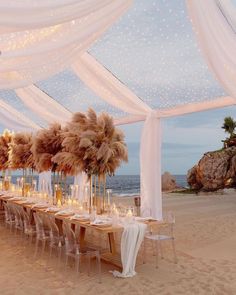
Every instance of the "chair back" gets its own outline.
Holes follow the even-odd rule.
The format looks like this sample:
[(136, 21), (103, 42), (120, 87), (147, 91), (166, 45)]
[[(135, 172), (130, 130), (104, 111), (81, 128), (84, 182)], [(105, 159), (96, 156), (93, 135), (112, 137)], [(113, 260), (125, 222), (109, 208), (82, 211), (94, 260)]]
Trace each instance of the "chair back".
[(33, 214), (36, 227), (36, 232), (38, 240), (39, 239), (45, 238), (46, 234), (45, 236), (45, 232), (43, 222), (39, 213), (38, 212), (34, 212)]
[(79, 250), (78, 249), (78, 245), (77, 243), (75, 234), (71, 228), (71, 227), (70, 223), (66, 222), (63, 222), (63, 233), (65, 237), (65, 240), (66, 252), (69, 252), (75, 249)]

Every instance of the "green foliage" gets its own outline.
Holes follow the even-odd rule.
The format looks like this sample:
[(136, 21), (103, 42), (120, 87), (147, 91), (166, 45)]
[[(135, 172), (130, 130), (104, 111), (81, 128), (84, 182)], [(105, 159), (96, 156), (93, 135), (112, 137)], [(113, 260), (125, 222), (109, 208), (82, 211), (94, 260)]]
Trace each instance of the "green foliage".
[(229, 133), (231, 139), (235, 134), (234, 133), (234, 131), (236, 127), (236, 120), (235, 122), (233, 118), (229, 116), (230, 117), (226, 117), (225, 116), (224, 121), (222, 128), (226, 131), (224, 132)]
[(229, 134), (229, 138), (225, 138), (227, 139), (223, 140), (224, 145), (224, 149), (225, 148), (232, 146), (235, 146), (236, 144), (236, 134), (234, 133), (236, 126), (236, 122), (233, 118), (229, 116), (224, 118), (224, 122), (222, 128), (225, 132)]

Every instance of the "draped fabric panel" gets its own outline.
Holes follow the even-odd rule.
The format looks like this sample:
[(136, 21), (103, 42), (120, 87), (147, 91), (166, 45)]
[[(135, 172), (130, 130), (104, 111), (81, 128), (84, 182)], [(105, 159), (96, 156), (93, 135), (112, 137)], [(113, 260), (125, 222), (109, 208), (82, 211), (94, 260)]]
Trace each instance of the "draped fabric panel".
[(83, 19), (75, 20), (65, 23), (59, 23), (53, 26), (33, 30), (29, 28), (29, 30), (10, 34), (5, 34), (0, 32), (1, 51), (0, 58), (1, 65), (0, 70), (0, 89), (20, 88), (29, 85), (46, 78), (62, 70), (72, 63), (79, 55), (85, 51), (127, 10), (132, 2), (132, 0), (114, 0), (109, 3), (102, 9), (100, 9), (83, 17)]
[(0, 100), (0, 123), (5, 127), (13, 130), (14, 131), (35, 131), (41, 128), (40, 127), (35, 123), (26, 117), (11, 106), (3, 101), (4, 100)]
[(89, 186), (89, 182), (88, 177), (86, 173), (82, 172), (83, 173), (80, 173), (74, 177), (74, 185), (76, 188), (75, 193), (75, 197), (81, 201), (85, 200), (84, 199), (84, 189), (86, 185)]
[[(106, 69), (100, 64), (89, 54), (85, 53), (72, 67), (74, 71), (85, 84), (89, 87), (99, 96), (117, 108), (134, 115), (141, 115), (146, 117), (142, 133), (140, 161), (141, 170), (140, 174), (141, 178), (141, 208), (143, 216), (150, 216), (151, 211), (153, 218), (162, 219), (162, 209), (161, 204), (162, 196), (160, 178), (161, 180), (161, 164), (159, 160), (161, 159), (161, 139), (158, 126), (160, 125), (158, 123), (156, 128), (154, 124), (159, 122), (153, 114), (153, 110), (132, 92)], [(154, 156), (150, 152), (150, 146), (153, 147)], [(147, 131), (152, 129), (154, 128), (151, 134)]]
[(50, 123), (59, 122), (63, 124), (71, 120), (72, 113), (44, 92), (37, 87), (33, 85), (27, 87), (15, 90), (16, 93), (26, 106), (39, 116), (39, 117), (43, 119), (47, 122)]
[(51, 177), (52, 179), (51, 175), (51, 171), (47, 171), (39, 173), (38, 190), (41, 192), (48, 194), (50, 196), (52, 196), (52, 190)]
[(93, 56), (86, 52), (72, 65), (72, 68), (79, 78), (100, 97), (107, 102), (115, 107), (120, 109), (128, 113), (139, 115), (145, 111), (149, 111), (152, 109), (140, 99), (127, 87), (118, 80), (115, 76), (96, 60)]
[(6, 2), (0, 2), (0, 31), (9, 32), (28, 30), (50, 26), (71, 21), (77, 19), (81, 19), (92, 13), (96, 12), (98, 10), (103, 9), (110, 3), (116, 1), (112, 0), (86, 0), (82, 1), (74, 0), (62, 0), (50, 1), (46, 0), (36, 1), (26, 1), (8, 0), (6, 6)]
[[(186, 104), (184, 105), (180, 105), (173, 108), (164, 109), (158, 110), (160, 109), (155, 109), (155, 116), (158, 118), (165, 118), (186, 115), (184, 114), (189, 114), (197, 112), (205, 111), (229, 106), (236, 105), (236, 99), (228, 96), (224, 96), (226, 97), (220, 97), (212, 100)], [(132, 115), (128, 116), (119, 118), (115, 118), (114, 121), (115, 125), (122, 125), (139, 122), (144, 121), (145, 121), (146, 116), (144, 115)]]
[(193, 27), (196, 32), (197, 39), (200, 47), (209, 67), (215, 75), (227, 93), (236, 99), (236, 32), (232, 24), (232, 19), (228, 12), (228, 1), (208, 0), (209, 1), (201, 0), (187, 0), (188, 11), (192, 21)]

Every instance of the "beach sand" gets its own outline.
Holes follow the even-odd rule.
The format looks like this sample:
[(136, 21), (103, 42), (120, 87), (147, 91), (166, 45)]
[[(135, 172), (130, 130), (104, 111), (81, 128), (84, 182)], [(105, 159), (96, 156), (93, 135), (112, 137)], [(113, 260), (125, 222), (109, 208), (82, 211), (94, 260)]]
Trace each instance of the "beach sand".
[[(159, 268), (155, 269), (155, 258), (152, 254), (151, 247), (147, 255), (147, 263), (143, 264), (140, 256), (136, 268), (137, 274), (134, 278), (122, 279), (115, 278), (108, 272), (115, 268), (110, 265), (103, 264), (102, 284), (99, 284), (94, 272), (89, 278), (85, 271), (77, 275), (71, 266), (65, 272), (63, 264), (59, 269), (56, 265), (56, 258), (49, 263), (46, 255), (34, 261), (32, 257), (34, 248), (27, 243), (23, 244), (6, 229), (1, 221), (0, 232), (0, 295), (13, 294), (37, 294), (64, 295), (76, 294), (111, 295), (162, 294), (166, 295), (171, 294), (236, 294), (236, 195), (233, 191), (229, 194), (217, 195), (212, 194), (202, 195), (165, 194), (163, 199), (164, 211), (172, 210), (176, 217), (175, 235), (178, 258), (178, 265), (172, 262), (173, 258), (168, 243), (164, 246), (164, 259), (159, 261)], [(132, 198), (125, 198), (126, 203), (132, 203)], [(117, 199), (118, 204), (123, 199)]]

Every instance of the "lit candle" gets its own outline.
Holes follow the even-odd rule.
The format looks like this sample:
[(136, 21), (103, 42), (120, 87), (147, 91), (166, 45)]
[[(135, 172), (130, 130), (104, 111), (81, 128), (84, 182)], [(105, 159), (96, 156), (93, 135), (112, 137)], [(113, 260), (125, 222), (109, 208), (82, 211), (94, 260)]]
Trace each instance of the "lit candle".
[(72, 204), (72, 200), (70, 199), (68, 199), (68, 204), (71, 208)]
[(126, 218), (125, 218), (128, 223), (132, 223), (133, 219), (133, 214), (131, 210), (132, 209), (129, 209), (126, 215)]
[(75, 197), (78, 198), (78, 185), (75, 185)]
[(129, 209), (126, 216), (131, 217), (133, 216), (132, 211)]

